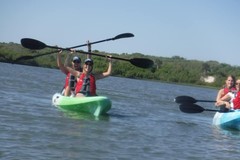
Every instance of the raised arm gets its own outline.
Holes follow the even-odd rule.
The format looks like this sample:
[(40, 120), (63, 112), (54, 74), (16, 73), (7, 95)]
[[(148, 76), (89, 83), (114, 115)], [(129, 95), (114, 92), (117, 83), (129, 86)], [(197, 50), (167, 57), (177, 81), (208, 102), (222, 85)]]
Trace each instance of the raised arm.
[(71, 66), (69, 58), (70, 56), (71, 55), (76, 52), (74, 49), (70, 49), (70, 53), (68, 53), (64, 63), (64, 66)]
[(112, 59), (110, 55), (108, 58), (108, 61), (109, 63), (107, 71), (100, 74), (95, 75), (96, 80), (100, 79), (105, 78), (111, 75), (112, 69)]
[(75, 70), (70, 67), (63, 65), (61, 61), (61, 55), (62, 51), (58, 51), (60, 52), (57, 54), (57, 62), (58, 66), (63, 73), (68, 74), (69, 72), (73, 75), (77, 77), (82, 73)]
[(65, 66), (64, 68), (64, 66), (61, 59), (63, 59), (61, 57), (62, 53), (61, 55), (62, 51), (63, 50), (60, 50), (57, 55), (57, 64), (59, 68), (63, 73), (67, 75), (68, 74), (68, 70), (67, 70)]

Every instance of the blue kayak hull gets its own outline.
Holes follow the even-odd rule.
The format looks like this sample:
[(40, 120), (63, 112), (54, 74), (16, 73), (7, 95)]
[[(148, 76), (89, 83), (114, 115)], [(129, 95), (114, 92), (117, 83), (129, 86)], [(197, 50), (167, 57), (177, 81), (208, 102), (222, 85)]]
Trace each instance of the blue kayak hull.
[(213, 121), (213, 125), (217, 126), (219, 128), (231, 130), (239, 130), (240, 132), (240, 110), (234, 110), (234, 111), (222, 113), (221, 112), (217, 112), (214, 116)]

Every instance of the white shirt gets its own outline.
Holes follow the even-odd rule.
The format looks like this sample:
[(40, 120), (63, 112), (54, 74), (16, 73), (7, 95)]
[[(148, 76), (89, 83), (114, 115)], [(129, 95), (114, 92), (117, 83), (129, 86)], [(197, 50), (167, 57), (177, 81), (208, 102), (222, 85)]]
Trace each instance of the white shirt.
[(233, 103), (233, 99), (236, 97), (237, 93), (238, 92), (230, 92), (226, 94), (231, 97), (231, 98), (230, 102), (229, 100), (230, 104), (232, 110), (234, 108)]

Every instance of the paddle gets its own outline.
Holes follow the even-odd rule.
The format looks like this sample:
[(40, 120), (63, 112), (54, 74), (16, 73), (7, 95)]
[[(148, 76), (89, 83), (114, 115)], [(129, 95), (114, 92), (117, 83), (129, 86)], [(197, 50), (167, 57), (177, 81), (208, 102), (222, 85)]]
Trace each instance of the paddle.
[[(82, 45), (75, 46), (67, 48), (62, 48), (55, 46), (51, 46), (47, 45), (44, 43), (40, 41), (34, 39), (28, 38), (23, 38), (22, 40), (21, 38), (21, 43), (23, 47), (30, 49), (32, 49), (37, 50), (46, 48), (46, 47), (55, 49), (59, 49), (68, 50), (72, 48), (76, 48), (88, 45), (87, 43)], [(90, 45), (93, 44), (99, 43), (107, 41), (120, 39), (125, 38), (133, 37), (135, 36), (131, 33), (122, 33), (124, 34), (120, 34), (112, 38), (110, 38), (103, 40), (98, 41), (89, 43)]]
[(179, 105), (179, 109), (183, 112), (188, 113), (200, 113), (204, 111), (211, 111), (216, 112), (220, 110), (206, 109), (196, 104), (190, 103), (184, 103)]
[[(130, 62), (132, 65), (142, 68), (149, 68), (153, 66), (154, 62), (152, 60), (145, 58), (140, 58), (124, 59), (126, 58), (115, 57), (111, 56), (112, 59), (114, 59), (126, 61)], [(103, 54), (98, 54), (90, 52), (86, 52), (78, 50), (75, 51), (83, 54), (89, 54), (102, 57), (109, 57), (110, 59), (110, 56), (102, 55)]]
[[(47, 45), (44, 43), (40, 41), (34, 39), (28, 38), (24, 38), (20, 40), (22, 41), (21, 42), (22, 46), (26, 48), (31, 49), (37, 50), (47, 48), (45, 47), (57, 49), (69, 50), (69, 49), (81, 47), (89, 45), (87, 43), (85, 44), (80, 45), (67, 48), (62, 48), (55, 46), (51, 46)], [(89, 43), (90, 45), (107, 41), (120, 39), (125, 38), (135, 37), (134, 36), (132, 33), (123, 33), (111, 38), (110, 38), (103, 40), (98, 41)], [(51, 51), (53, 52), (49, 52), (37, 55), (31, 56), (24, 56), (17, 58), (14, 62), (20, 61), (21, 60), (25, 60), (34, 59), (34, 58), (50, 54), (58, 52), (56, 51)]]
[(192, 97), (188, 96), (179, 96), (177, 97), (173, 100), (177, 103), (189, 103), (204, 102), (215, 102), (217, 101), (209, 100), (197, 100)]
[[(26, 38), (25, 38), (21, 40), (22, 45), (26, 48), (33, 49), (42, 49), (47, 47), (50, 48), (66, 50), (70, 50), (70, 48), (64, 48), (53, 46), (46, 45), (46, 44), (40, 41), (32, 39)], [(128, 59), (117, 57), (111, 57), (112, 59), (116, 59), (130, 62), (132, 64), (138, 67), (144, 68), (148, 68), (152, 67), (154, 63), (152, 60), (145, 58), (136, 58)], [(41, 54), (40, 55), (30, 56), (25, 56), (17, 58), (16, 61), (21, 60), (30, 59), (44, 55), (51, 54), (51, 52), (47, 53)], [(75, 51), (81, 53), (85, 54), (89, 54), (102, 57), (106, 57), (106, 55), (98, 54), (90, 52), (86, 52), (78, 50)], [(122, 36), (116, 36), (115, 39), (123, 38), (125, 36), (123, 36), (124, 34), (120, 35)], [(128, 34), (127, 34), (128, 36), (130, 35)], [(57, 51), (52, 52), (53, 53)], [(126, 39), (126, 34), (125, 37)]]

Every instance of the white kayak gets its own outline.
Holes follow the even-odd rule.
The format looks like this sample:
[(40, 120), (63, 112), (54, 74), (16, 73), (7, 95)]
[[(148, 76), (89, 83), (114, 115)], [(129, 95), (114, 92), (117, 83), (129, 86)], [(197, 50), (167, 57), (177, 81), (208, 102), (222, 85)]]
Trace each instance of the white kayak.
[(234, 111), (226, 112), (216, 112), (213, 119), (213, 125), (217, 126), (218, 128), (234, 130), (240, 130), (240, 110), (232, 110)]

